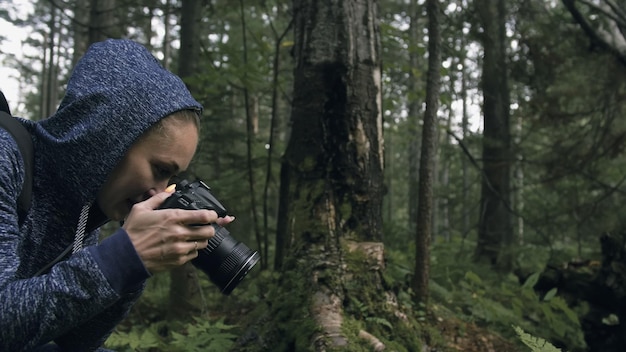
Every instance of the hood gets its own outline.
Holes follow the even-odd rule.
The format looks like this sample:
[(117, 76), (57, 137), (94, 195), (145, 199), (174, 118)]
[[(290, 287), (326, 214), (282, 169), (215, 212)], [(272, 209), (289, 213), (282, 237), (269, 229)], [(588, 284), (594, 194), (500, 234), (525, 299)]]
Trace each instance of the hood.
[(55, 206), (60, 207), (67, 216), (77, 216), (84, 205), (94, 202), (96, 195), (108, 176), (137, 138), (159, 120), (179, 110), (188, 109), (201, 111), (202, 107), (191, 95), (182, 80), (163, 68), (160, 64), (144, 46), (129, 40), (117, 40), (111, 39), (92, 45), (75, 67), (67, 86), (66, 94), (55, 114), (46, 119), (30, 124), (35, 146), (35, 192), (55, 199)]

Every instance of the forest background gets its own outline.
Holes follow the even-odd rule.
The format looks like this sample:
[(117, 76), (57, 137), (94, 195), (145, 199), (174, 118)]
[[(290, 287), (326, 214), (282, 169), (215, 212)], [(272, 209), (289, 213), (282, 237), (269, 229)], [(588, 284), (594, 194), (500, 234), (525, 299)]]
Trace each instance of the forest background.
[[(92, 42), (125, 36), (145, 44), (165, 66), (182, 77), (204, 107), (202, 142), (189, 176), (204, 179), (237, 220), (228, 227), (232, 235), (260, 253), (262, 259), (230, 296), (222, 296), (203, 273), (191, 266), (153, 277), (140, 301), (106, 343), (119, 351), (556, 351), (621, 351), (625, 345), (626, 235), (622, 218), (625, 202), (626, 6), (614, 0), (351, 0), (320, 1), (126, 0), (37, 0), (29, 13), (20, 13), (14, 1), (0, 0), (0, 17), (27, 32), (19, 57), (0, 50), (1, 64), (18, 72), (19, 92), (11, 92), (13, 114), (35, 120), (49, 117), (56, 109), (72, 66)], [(1, 33), (0, 49), (4, 48), (10, 33)]]

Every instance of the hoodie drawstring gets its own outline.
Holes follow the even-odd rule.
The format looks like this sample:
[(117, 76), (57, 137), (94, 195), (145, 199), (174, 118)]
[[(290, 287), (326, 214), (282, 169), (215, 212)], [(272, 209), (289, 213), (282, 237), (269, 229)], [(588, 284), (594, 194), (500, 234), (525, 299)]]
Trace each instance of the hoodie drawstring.
[[(83, 243), (86, 230), (86, 227), (89, 211), (91, 204), (86, 204), (81, 210), (72, 250), (72, 253), (75, 253), (83, 248)], [(48, 272), (49, 269), (57, 263), (61, 261), (68, 253), (71, 247), (68, 245), (67, 247), (60, 255), (37, 272), (34, 276), (38, 276)]]
[(85, 235), (90, 206), (92, 205), (88, 203), (89, 204), (85, 204), (81, 210), (76, 232), (74, 242), (72, 253), (75, 253), (83, 248), (83, 243)]

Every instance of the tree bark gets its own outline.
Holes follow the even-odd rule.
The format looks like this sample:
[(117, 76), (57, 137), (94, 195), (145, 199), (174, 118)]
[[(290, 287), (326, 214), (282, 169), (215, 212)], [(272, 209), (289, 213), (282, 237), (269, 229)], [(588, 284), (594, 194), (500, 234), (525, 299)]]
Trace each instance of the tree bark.
[(196, 73), (198, 59), (200, 52), (200, 42), (198, 36), (200, 17), (202, 10), (201, 0), (183, 0), (181, 5), (180, 22), (180, 43), (178, 73), (183, 79)]
[(162, 42), (162, 46), (163, 56), (162, 63), (165, 68), (169, 70), (171, 65), (171, 57), (172, 53), (171, 40), (171, 26), (170, 19), (172, 12), (172, 0), (166, 0), (165, 2), (163, 11), (164, 11), (163, 27), (164, 33)]
[(478, 239), (475, 256), (478, 261), (485, 261), (496, 267), (506, 271), (510, 268), (509, 246), (512, 242), (513, 234), (510, 206), (511, 135), (509, 124), (509, 92), (507, 80), (505, 20), (505, 0), (482, 0), (476, 3), (483, 29), (482, 40), (484, 52), (482, 81), (484, 125), (482, 154), (484, 175), (482, 182)]
[(415, 236), (416, 249), (415, 273), (413, 283), (416, 305), (421, 303), (426, 304), (428, 300), (430, 263), (430, 243), (432, 234), (433, 206), (433, 189), (437, 131), (436, 126), (439, 103), (440, 72), (441, 60), (439, 19), (439, 7), (438, 0), (430, 0), (426, 2), (428, 17), (428, 49), (429, 57), (428, 61), (426, 109), (423, 122), (419, 180), (419, 203), (417, 217), (417, 224)]
[(420, 116), (422, 112), (421, 107), (422, 103), (418, 98), (417, 90), (424, 88), (419, 83), (417, 72), (420, 72), (420, 67), (424, 65), (423, 61), (417, 48), (422, 41), (421, 36), (423, 23), (419, 21), (423, 17), (421, 8), (416, 1), (410, 3), (410, 23), (409, 36), (412, 50), (410, 50), (409, 57), (411, 69), (409, 81), (407, 84), (408, 92), (413, 95), (408, 104), (408, 126), (410, 139), (409, 144), (408, 162), (409, 176), (408, 174), (409, 185), (408, 212), (409, 224), (408, 228), (410, 233), (415, 233), (417, 227), (418, 215), (419, 193), (419, 174), (420, 152)]
[[(280, 58), (281, 46), (285, 37), (292, 27), (293, 21), (290, 21), (286, 29), (279, 35), (272, 25), (275, 36), (275, 40), (274, 55), (272, 69), (272, 97), (269, 145), (266, 169), (266, 176), (264, 188), (264, 208), (263, 212), (264, 216), (264, 251), (266, 258), (269, 258), (269, 230), (268, 226), (270, 194), (270, 185), (273, 173), (272, 166), (275, 162), (273, 161), (278, 138), (279, 114), (278, 115), (279, 71), (281, 62)], [(285, 203), (281, 203), (282, 196), (282, 192), (288, 190), (288, 184), (288, 180), (283, 180), (283, 176), (287, 174), (287, 164), (283, 164), (285, 168), (281, 169), (280, 176), (279, 199), (278, 212), (277, 216), (282, 222), (277, 221), (275, 243), (275, 247), (274, 270), (280, 270), (283, 264), (286, 232), (284, 209)]]
[[(190, 262), (185, 264), (170, 271), (169, 305), (168, 310), (168, 316), (171, 318), (181, 318), (189, 315), (189, 311), (202, 312), (206, 305), (202, 296), (202, 292), (199, 288), (199, 281), (197, 270)], [(178, 70), (178, 75), (183, 79), (194, 74), (196, 69), (200, 44), (196, 35), (198, 23), (198, 19), (201, 12), (201, 6), (199, 0), (183, 0), (180, 23), (181, 23), (181, 42), (180, 55)], [(192, 92), (194, 87), (189, 87)]]
[(110, 37), (117, 37), (119, 30), (115, 27), (116, 19), (114, 14), (115, 6), (115, 0), (91, 0), (90, 14), (89, 39), (90, 44), (104, 40)]
[[(74, 35), (73, 39), (74, 45), (74, 50), (72, 58), (72, 67), (74, 67), (78, 61), (85, 53), (89, 44), (89, 28), (81, 21), (73, 21), (72, 26)], [(76, 19), (85, 19), (89, 17), (89, 12), (90, 0), (76, 0), (73, 9)]]
[[(264, 253), (263, 244), (258, 216), (258, 209), (256, 193), (257, 185), (254, 175), (253, 154), (253, 145), (255, 144), (258, 131), (258, 101), (254, 94), (251, 94), (245, 82), (243, 88), (246, 122), (246, 155), (247, 177), (250, 202), (250, 211), (252, 223), (258, 248)], [(246, 19), (243, 0), (239, 0), (240, 18), (242, 29), (242, 60), (245, 68), (248, 63), (247, 30)], [(262, 269), (267, 269), (268, 259), (262, 256), (260, 260), (260, 265)], [(242, 80), (247, 82), (247, 73), (244, 69)]]

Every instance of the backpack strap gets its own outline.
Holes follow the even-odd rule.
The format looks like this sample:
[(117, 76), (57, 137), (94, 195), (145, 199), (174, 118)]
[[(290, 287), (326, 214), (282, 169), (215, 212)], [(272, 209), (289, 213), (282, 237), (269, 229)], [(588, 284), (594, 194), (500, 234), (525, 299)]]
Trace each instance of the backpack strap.
[(16, 119), (10, 115), (8, 104), (2, 92), (0, 90), (0, 127), (8, 131), (13, 137), (17, 144), (23, 159), (25, 170), (25, 175), (22, 190), (18, 199), (18, 211), (19, 223), (21, 224), (30, 208), (31, 203), (33, 176), (34, 153), (31, 136), (24, 126)]
[(3, 111), (11, 115), (10, 109), (7, 100), (1, 90), (0, 93), (0, 111)]

